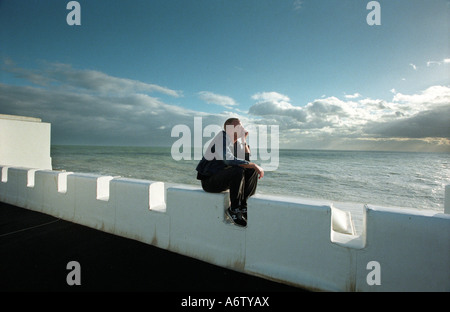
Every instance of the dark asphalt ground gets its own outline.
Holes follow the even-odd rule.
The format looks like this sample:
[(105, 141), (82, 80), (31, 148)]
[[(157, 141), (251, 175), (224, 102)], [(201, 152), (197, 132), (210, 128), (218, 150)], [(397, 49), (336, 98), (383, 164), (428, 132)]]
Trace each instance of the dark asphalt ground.
[[(281, 301), (291, 300), (301, 294), (304, 290), (220, 267), (136, 241), (106, 233), (44, 214), (0, 203), (0, 292), (147, 292), (152, 293), (151, 299), (167, 300), (167, 296), (178, 301), (189, 296), (199, 298), (203, 295), (207, 297), (218, 296), (224, 300), (229, 296), (246, 296), (250, 297), (277, 296)], [(76, 261), (80, 264), (79, 273), (81, 285), (68, 285), (66, 280), (68, 275), (72, 276), (77, 271), (72, 267), (68, 269), (67, 264), (71, 261)]]

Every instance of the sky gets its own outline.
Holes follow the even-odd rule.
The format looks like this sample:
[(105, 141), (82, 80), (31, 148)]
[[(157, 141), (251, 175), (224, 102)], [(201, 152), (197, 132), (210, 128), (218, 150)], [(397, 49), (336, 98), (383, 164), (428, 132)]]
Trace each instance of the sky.
[[(64, 0), (0, 0), (0, 114), (37, 117), (51, 124), (53, 144), (160, 146), (171, 146), (179, 138), (171, 135), (175, 125), (185, 125), (194, 130), (194, 117), (202, 117), (202, 128), (210, 124), (221, 125), (228, 117), (239, 117), (245, 126), (279, 126), (279, 148), (308, 149), (373, 150), (450, 152), (450, 0), (378, 0), (379, 9), (362, 0), (79, 0), (79, 11)], [(380, 24), (369, 25), (368, 16)], [(71, 25), (78, 17), (80, 24)]]

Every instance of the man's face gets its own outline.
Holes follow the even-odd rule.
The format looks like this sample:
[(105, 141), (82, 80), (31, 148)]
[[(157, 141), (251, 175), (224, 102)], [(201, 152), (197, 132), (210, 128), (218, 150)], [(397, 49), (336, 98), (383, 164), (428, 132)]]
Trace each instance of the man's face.
[(238, 121), (235, 121), (232, 123), (235, 128), (238, 126), (242, 126), (241, 122), (239, 121), (241, 120), (236, 120)]
[(234, 122), (233, 121), (234, 131), (234, 141), (237, 141), (238, 138), (241, 138), (245, 136), (246, 131), (245, 129), (239, 120)]
[(234, 143), (238, 138), (239, 128), (242, 127), (240, 120), (235, 120), (230, 124), (225, 127), (225, 129), (229, 136), (234, 139)]

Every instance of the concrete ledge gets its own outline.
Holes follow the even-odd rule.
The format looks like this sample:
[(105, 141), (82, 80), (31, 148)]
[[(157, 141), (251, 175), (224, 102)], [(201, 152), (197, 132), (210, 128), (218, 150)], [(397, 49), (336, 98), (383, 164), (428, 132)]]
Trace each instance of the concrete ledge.
[[(425, 211), (366, 206), (360, 231), (355, 235), (351, 214), (336, 208), (329, 202), (282, 196), (256, 195), (248, 200), (248, 226), (242, 229), (230, 223), (225, 216), (225, 210), (229, 205), (229, 192), (214, 194), (205, 192), (199, 187), (175, 185), (167, 187), (161, 182), (97, 175), (5, 166), (0, 166), (1, 175), (0, 190), (0, 201), (41, 212), (107, 232), (133, 239), (224, 267), (288, 284), (316, 290), (337, 291), (450, 291), (450, 215), (431, 211)], [(375, 261), (381, 266), (381, 284), (369, 286), (367, 265)]]
[(103, 176), (88, 174), (74, 173), (67, 176), (67, 190), (76, 194), (83, 194), (83, 196), (74, 196), (74, 215), (72, 220), (67, 219), (76, 223), (81, 224), (97, 229), (112, 233), (114, 231), (115, 217), (115, 210), (108, 204), (109, 192), (108, 182), (114, 177), (108, 176)]
[(411, 209), (397, 209), (366, 205), (367, 228), (367, 244), (363, 252), (358, 253), (357, 264), (357, 272), (368, 272), (366, 268), (367, 263), (371, 261), (377, 261), (381, 268), (381, 286), (369, 286), (366, 280), (366, 274), (357, 274), (357, 291), (450, 291), (450, 215), (428, 211), (419, 211)]
[(170, 187), (167, 191), (167, 198), (168, 212), (171, 218), (170, 237), (171, 237), (169, 250), (186, 255), (218, 265), (227, 267), (240, 271), (244, 268), (245, 258), (245, 229), (235, 226), (225, 219), (225, 211), (229, 206), (229, 192), (217, 193), (207, 193), (198, 187), (180, 186), (178, 187)]
[(75, 201), (77, 194), (73, 185), (73, 179), (70, 183), (67, 177), (73, 173), (69, 172), (63, 172), (44, 170), (35, 172), (35, 185), (31, 191), (31, 197), (28, 201), (28, 205), (34, 208), (35, 210), (49, 214), (69, 221), (73, 221), (75, 210)]
[(169, 218), (166, 212), (164, 185), (162, 182), (157, 182), (133, 179), (117, 178), (110, 181), (110, 194), (109, 203), (115, 211), (115, 215), (114, 234), (137, 240), (163, 248), (167, 248), (169, 244)]
[(277, 280), (280, 280), (312, 289), (341, 290), (347, 290), (351, 271), (348, 261), (348, 252), (343, 249), (333, 245), (330, 240), (331, 216), (331, 207), (325, 203), (277, 196), (257, 195), (249, 199), (248, 206), (249, 221), (247, 235), (246, 269), (250, 272)]
[[(21, 172), (25, 169), (17, 168), (11, 168), (6, 166), (2, 168), (2, 176), (1, 181), (3, 188), (1, 194), (4, 200), (14, 205), (18, 204), (17, 203), (19, 190), (18, 189), (21, 180), (23, 180), (23, 177), (21, 177)], [(25, 178), (26, 180), (26, 175)]]
[(0, 197), (4, 202), (41, 212), (45, 212), (59, 217), (63, 216), (69, 218), (73, 218), (73, 206), (66, 204), (71, 201), (67, 199), (71, 196), (66, 196), (67, 184), (67, 175), (71, 173), (54, 171), (23, 168), (14, 168), (2, 167), (2, 181), (6, 181), (0, 184)]

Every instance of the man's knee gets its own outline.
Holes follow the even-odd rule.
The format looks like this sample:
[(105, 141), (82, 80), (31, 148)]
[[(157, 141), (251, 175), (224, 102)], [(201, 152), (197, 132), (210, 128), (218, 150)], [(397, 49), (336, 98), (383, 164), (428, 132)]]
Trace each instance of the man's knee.
[(243, 175), (245, 171), (245, 169), (243, 167), (237, 166), (233, 166), (230, 168), (226, 170), (230, 170), (233, 175), (238, 175), (236, 176)]
[(248, 179), (257, 179), (258, 175), (257, 171), (255, 169), (251, 168), (245, 168), (245, 177)]
[(230, 180), (231, 181), (235, 181), (240, 183), (245, 177), (245, 169), (241, 167), (237, 166), (233, 166), (232, 168), (226, 170), (231, 170), (229, 174)]

